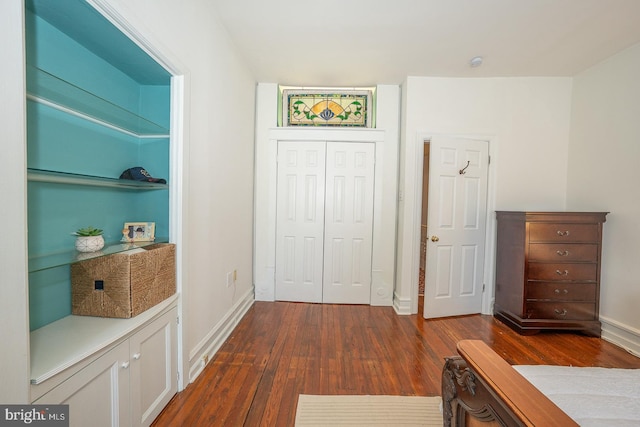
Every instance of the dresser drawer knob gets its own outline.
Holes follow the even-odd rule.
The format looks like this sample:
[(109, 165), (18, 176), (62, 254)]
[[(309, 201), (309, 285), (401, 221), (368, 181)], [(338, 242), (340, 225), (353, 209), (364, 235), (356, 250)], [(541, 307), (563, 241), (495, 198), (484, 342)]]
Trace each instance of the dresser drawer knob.
[(568, 230), (564, 231), (558, 230), (557, 233), (560, 236), (569, 236), (569, 234), (570, 234)]
[(556, 255), (563, 256), (567, 256), (569, 255), (569, 251), (567, 250), (562, 251), (558, 250), (556, 253), (558, 254)]
[(562, 271), (558, 270), (556, 270), (556, 274), (563, 276), (567, 276), (569, 273), (569, 271), (567, 270)]
[(567, 293), (568, 295), (568, 291), (567, 289), (563, 289), (562, 291), (559, 289), (555, 289), (555, 291), (553, 291), (557, 294), (561, 294), (562, 293), (566, 295)]
[(565, 309), (560, 310), (558, 309), (554, 309), (554, 311), (557, 315), (562, 316), (566, 316), (567, 312), (567, 310)]

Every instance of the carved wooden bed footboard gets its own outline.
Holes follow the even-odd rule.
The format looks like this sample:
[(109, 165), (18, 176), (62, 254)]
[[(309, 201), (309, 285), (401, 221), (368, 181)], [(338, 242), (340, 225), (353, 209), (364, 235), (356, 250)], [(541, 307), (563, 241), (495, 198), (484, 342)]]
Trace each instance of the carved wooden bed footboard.
[(457, 350), (460, 355), (447, 358), (443, 369), (442, 390), (444, 426), (513, 426), (564, 427), (579, 426), (573, 420), (482, 341), (474, 340), (463, 340), (458, 343)]

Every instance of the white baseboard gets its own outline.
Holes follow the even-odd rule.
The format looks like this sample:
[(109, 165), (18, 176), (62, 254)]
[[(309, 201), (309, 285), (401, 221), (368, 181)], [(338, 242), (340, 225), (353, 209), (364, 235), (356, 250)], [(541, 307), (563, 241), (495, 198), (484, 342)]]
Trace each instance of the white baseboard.
[(412, 311), (412, 303), (411, 299), (406, 299), (400, 298), (394, 291), (393, 298), (393, 307), (398, 315), (409, 315), (413, 314)]
[(640, 357), (640, 330), (639, 330), (603, 316), (600, 316), (600, 320), (602, 324), (602, 329), (601, 338), (623, 348), (635, 356)]
[(189, 362), (189, 383), (193, 382), (203, 370), (206, 365), (212, 358), (235, 328), (255, 301), (254, 290), (252, 287), (229, 311), (224, 317), (190, 353)]

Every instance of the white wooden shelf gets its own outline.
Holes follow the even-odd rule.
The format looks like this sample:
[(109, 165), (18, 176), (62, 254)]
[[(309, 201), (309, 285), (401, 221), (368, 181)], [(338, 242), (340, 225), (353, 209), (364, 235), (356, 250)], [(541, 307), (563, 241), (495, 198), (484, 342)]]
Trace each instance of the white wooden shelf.
[(51, 378), (57, 374), (88, 358), (128, 335), (166, 309), (174, 305), (178, 298), (178, 293), (135, 317), (128, 319), (107, 318), (71, 315), (31, 332), (30, 340), (31, 384), (37, 385)]

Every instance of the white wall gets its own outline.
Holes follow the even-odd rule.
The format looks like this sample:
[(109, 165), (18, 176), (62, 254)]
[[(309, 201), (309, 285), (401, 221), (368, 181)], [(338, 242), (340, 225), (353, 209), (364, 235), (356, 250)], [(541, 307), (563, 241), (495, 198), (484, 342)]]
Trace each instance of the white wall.
[[(255, 82), (241, 58), (237, 54), (210, 1), (202, 0), (183, 2), (168, 0), (108, 0), (109, 4), (155, 46), (159, 48), (184, 74), (186, 91), (185, 150), (184, 168), (185, 180), (183, 191), (184, 234), (182, 242), (184, 252), (182, 318), (184, 356), (183, 368), (188, 370), (191, 378), (201, 371), (203, 355), (215, 352), (244, 309), (253, 301), (252, 245), (253, 239), (253, 185)], [(226, 274), (237, 270), (237, 280), (234, 286), (226, 287)]]
[(640, 156), (640, 43), (580, 74), (574, 78), (574, 87), (569, 155), (567, 208), (574, 210), (610, 211), (604, 226), (601, 283), (601, 303), (600, 310), (604, 336), (640, 353), (640, 317), (637, 312), (640, 301), (640, 271), (638, 243), (640, 239), (640, 176), (638, 167)]
[(3, 404), (16, 403), (25, 403), (29, 401), (29, 352), (26, 274), (27, 268), (26, 241), (26, 149), (25, 110), (24, 65), (23, 0), (8, 0), (0, 3), (0, 38), (3, 44), (2, 52), (3, 62), (0, 72), (0, 92), (2, 100), (0, 104), (0, 128), (2, 128), (2, 154), (0, 158), (0, 195), (2, 199), (0, 206), (0, 217), (5, 225), (0, 242), (0, 322), (2, 326), (2, 342), (0, 346), (0, 400)]
[[(436, 134), (482, 137), (490, 140), (490, 199), (487, 238), (495, 241), (495, 210), (565, 210), (567, 164), (572, 83), (570, 78), (480, 78), (476, 79), (408, 77), (403, 88), (403, 123), (401, 143), (400, 207), (398, 259), (395, 304), (398, 312), (417, 311), (417, 277), (419, 261), (419, 250), (423, 137)], [(494, 263), (489, 259), (485, 278), (493, 278)], [(493, 281), (489, 279), (486, 283), (492, 293)], [(486, 256), (494, 256), (490, 250)]]

